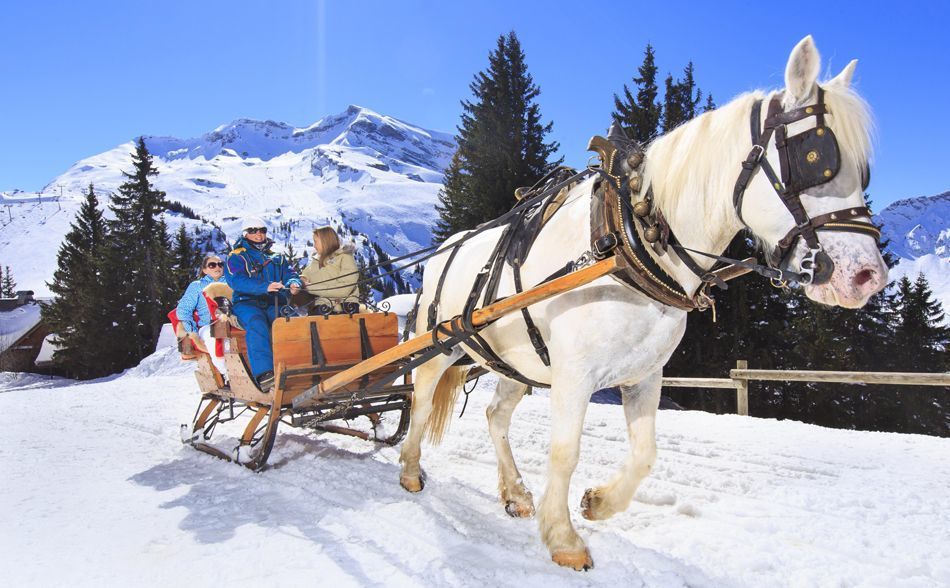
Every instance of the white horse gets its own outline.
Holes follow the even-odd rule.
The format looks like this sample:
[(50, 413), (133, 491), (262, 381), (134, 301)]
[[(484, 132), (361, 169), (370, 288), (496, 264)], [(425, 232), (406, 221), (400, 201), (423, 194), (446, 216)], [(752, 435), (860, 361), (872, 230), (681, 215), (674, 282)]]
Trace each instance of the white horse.
[[(537, 510), (541, 536), (556, 563), (580, 570), (593, 566), (588, 549), (572, 525), (567, 499), (570, 479), (576, 467), (585, 412), (595, 389), (620, 386), (631, 446), (623, 466), (612, 479), (587, 491), (582, 502), (582, 516), (592, 520), (605, 519), (627, 508), (639, 484), (650, 472), (656, 458), (655, 419), (661, 389), (661, 372), (684, 333), (687, 312), (660, 303), (609, 276), (532, 306), (529, 310), (550, 351), (550, 367), (543, 365), (529, 340), (521, 313), (507, 315), (480, 333), (496, 353), (525, 377), (550, 384), (552, 427), (547, 485)], [(750, 117), (755, 101), (779, 95), (753, 91), (699, 117), (656, 140), (647, 150), (642, 179), (653, 187), (655, 203), (684, 247), (719, 254), (744, 226), (751, 230), (765, 247), (775, 246), (796, 224), (764, 173), (754, 174), (736, 213), (732, 194), (741, 163), (751, 150)], [(803, 193), (801, 200), (808, 215), (815, 217), (847, 207), (865, 207), (861, 180), (870, 152), (870, 116), (864, 101), (849, 87), (856, 63), (852, 60), (837, 77), (821, 84), (828, 109), (824, 123), (834, 131), (840, 151), (840, 170), (832, 181)], [(479, 364), (483, 360), (467, 347), (425, 362), (416, 372), (410, 430), (401, 450), (401, 484), (412, 493), (422, 489), (425, 477), (420, 465), (420, 444), (427, 430), (431, 441), (439, 442), (468, 367), (452, 366), (466, 352)], [(857, 309), (887, 284), (887, 270), (874, 238), (862, 233), (821, 231), (821, 244), (835, 265), (829, 281), (804, 286), (807, 297), (824, 304)], [(572, 189), (566, 202), (543, 228), (522, 268), (523, 284), (529, 288), (590, 249), (591, 178)], [(507, 438), (512, 412), (529, 386), (501, 376), (487, 415), (490, 434), (497, 452), (500, 498), (510, 516), (529, 517), (536, 511), (531, 494), (522, 481)], [(477, 271), (484, 266), (503, 230), (495, 227), (464, 242), (448, 270), (438, 309), (439, 322), (461, 313)], [(820, 58), (810, 35), (796, 45), (787, 63), (782, 108), (786, 111), (816, 103)], [(417, 332), (426, 331), (426, 312), (448, 256), (442, 253), (427, 265), (417, 321)], [(658, 264), (689, 293), (696, 293), (702, 281), (673, 254), (657, 257)], [(510, 268), (505, 269), (498, 291), (499, 297), (515, 293)], [(807, 248), (800, 238), (788, 258), (789, 265), (799, 264)], [(789, 134), (816, 127), (814, 118), (789, 123)], [(773, 140), (764, 156), (776, 170), (780, 169)], [(713, 262), (696, 260), (706, 269)]]

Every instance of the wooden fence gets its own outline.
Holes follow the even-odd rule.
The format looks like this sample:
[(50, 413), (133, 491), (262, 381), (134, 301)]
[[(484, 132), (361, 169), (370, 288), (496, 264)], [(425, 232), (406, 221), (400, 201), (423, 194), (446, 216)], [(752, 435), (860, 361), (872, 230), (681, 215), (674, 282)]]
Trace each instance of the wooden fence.
[(749, 368), (746, 360), (737, 360), (736, 369), (730, 370), (729, 378), (686, 378), (664, 377), (661, 384), (666, 387), (727, 388), (736, 389), (737, 403), (737, 414), (748, 416), (749, 381), (785, 381), (838, 383), (853, 384), (877, 384), (935, 386), (950, 386), (950, 373), (857, 372), (837, 371), (758, 370)]

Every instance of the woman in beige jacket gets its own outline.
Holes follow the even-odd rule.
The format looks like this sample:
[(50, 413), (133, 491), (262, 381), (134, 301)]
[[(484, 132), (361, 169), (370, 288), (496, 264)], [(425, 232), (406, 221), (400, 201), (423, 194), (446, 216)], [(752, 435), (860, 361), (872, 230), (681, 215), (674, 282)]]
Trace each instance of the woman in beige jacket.
[(334, 312), (355, 312), (359, 304), (359, 292), (357, 284), (359, 280), (358, 268), (353, 254), (355, 249), (350, 245), (341, 247), (338, 236), (331, 226), (316, 228), (313, 233), (314, 252), (309, 263), (300, 275), (303, 281), (306, 292), (316, 297), (314, 308), (326, 304)]

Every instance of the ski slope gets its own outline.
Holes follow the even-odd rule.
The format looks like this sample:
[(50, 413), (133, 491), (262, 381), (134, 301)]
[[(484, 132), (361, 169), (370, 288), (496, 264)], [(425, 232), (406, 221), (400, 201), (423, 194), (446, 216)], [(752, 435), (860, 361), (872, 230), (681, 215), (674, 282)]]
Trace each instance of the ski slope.
[[(85, 383), (20, 374), (0, 374), (0, 497), (0, 543), (6, 586), (200, 585), (457, 586), (950, 586), (950, 515), (947, 508), (950, 483), (950, 439), (826, 429), (801, 423), (663, 410), (658, 419), (659, 460), (628, 511), (602, 523), (580, 519), (578, 505), (585, 488), (606, 480), (619, 467), (628, 449), (621, 407), (591, 404), (582, 441), (582, 457), (571, 488), (572, 515), (591, 548), (596, 568), (583, 574), (551, 564), (533, 521), (508, 518), (497, 498), (495, 461), (483, 415), (495, 382), (484, 377), (472, 394), (464, 418), (454, 421), (442, 447), (424, 447), (423, 463), (429, 478), (424, 492), (412, 496), (398, 486), (398, 450), (347, 437), (282, 428), (267, 471), (257, 474), (180, 445), (179, 423), (190, 422), (199, 398), (189, 367), (167, 348), (121, 376)], [(549, 427), (546, 391), (538, 391), (519, 405), (510, 438), (525, 479), (538, 500), (543, 490)]]

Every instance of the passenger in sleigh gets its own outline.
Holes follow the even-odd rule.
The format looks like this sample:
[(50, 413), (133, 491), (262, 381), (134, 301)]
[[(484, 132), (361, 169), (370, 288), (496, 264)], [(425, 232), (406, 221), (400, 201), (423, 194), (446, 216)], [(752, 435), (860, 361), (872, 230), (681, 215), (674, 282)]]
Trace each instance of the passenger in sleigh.
[(227, 372), (223, 356), (222, 342), (217, 341), (212, 335), (211, 326), (215, 319), (217, 305), (214, 301), (215, 297), (229, 297), (230, 290), (224, 280), (224, 262), (217, 254), (211, 253), (203, 258), (199, 271), (199, 278), (189, 284), (174, 311), (169, 314), (179, 340), (189, 338), (201, 351), (209, 354), (213, 365), (226, 380)]
[(262, 391), (268, 391), (274, 383), (271, 325), (276, 318), (280, 308), (288, 304), (291, 295), (296, 294), (302, 285), (297, 274), (284, 257), (271, 251), (273, 241), (267, 238), (267, 229), (263, 220), (251, 216), (242, 222), (242, 236), (235, 244), (227, 259), (224, 276), (233, 290), (233, 313), (246, 333), (245, 337), (252, 375)]
[(358, 284), (360, 277), (354, 255), (354, 246), (348, 243), (342, 247), (338, 236), (331, 226), (322, 226), (313, 231), (314, 252), (305, 269), (300, 273), (306, 293), (314, 298), (309, 303), (311, 314), (348, 313), (352, 314), (360, 311), (359, 293)]

